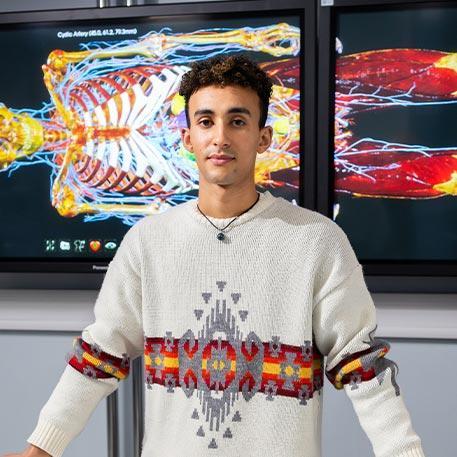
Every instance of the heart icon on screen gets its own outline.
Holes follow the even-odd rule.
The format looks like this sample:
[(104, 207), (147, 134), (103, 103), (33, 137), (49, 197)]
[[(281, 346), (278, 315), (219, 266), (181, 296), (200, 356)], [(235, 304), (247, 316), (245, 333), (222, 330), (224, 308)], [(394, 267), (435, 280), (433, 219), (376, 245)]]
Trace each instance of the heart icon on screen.
[(99, 251), (101, 247), (101, 242), (98, 240), (92, 240), (91, 242), (90, 240), (89, 246), (91, 251), (94, 252), (94, 253)]

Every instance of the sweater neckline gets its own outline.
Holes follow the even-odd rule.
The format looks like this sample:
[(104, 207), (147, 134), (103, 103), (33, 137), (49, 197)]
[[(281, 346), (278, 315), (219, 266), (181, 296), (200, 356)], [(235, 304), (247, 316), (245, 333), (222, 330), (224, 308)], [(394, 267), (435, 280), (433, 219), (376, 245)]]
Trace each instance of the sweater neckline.
[[(272, 205), (277, 199), (269, 191), (261, 192), (258, 191), (260, 195), (258, 201), (251, 209), (234, 220), (226, 230), (227, 232), (232, 228), (240, 225), (250, 220), (258, 215)], [(198, 198), (189, 202), (189, 209), (193, 217), (200, 222), (215, 230), (215, 229), (209, 222), (200, 212), (197, 206), (198, 202)], [(219, 218), (207, 216), (210, 221), (220, 228), (222, 228), (235, 218), (234, 217), (224, 218)]]

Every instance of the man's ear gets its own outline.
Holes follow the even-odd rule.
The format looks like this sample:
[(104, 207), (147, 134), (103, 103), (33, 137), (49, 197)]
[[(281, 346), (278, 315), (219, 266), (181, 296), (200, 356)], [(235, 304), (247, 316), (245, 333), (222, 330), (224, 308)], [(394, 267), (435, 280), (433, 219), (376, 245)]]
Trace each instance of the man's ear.
[(190, 129), (188, 128), (182, 128), (181, 131), (181, 139), (185, 149), (192, 153), (193, 149), (190, 138)]
[(272, 127), (270, 126), (266, 126), (262, 128), (261, 129), (259, 143), (257, 149), (257, 153), (260, 154), (266, 151), (270, 146), (272, 141), (273, 131)]

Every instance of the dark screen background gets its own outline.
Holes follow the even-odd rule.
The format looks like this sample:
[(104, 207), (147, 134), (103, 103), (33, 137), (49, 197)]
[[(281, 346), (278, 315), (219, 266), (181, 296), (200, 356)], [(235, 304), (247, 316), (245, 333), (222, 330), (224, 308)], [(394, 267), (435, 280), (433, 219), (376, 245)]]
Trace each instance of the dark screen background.
[[(355, 198), (343, 193), (335, 193), (335, 203), (340, 203), (340, 213), (335, 220), (347, 234), (360, 260), (401, 260), (406, 261), (421, 260), (452, 261), (457, 259), (457, 196), (446, 196), (434, 199), (415, 200), (411, 199)], [(457, 35), (454, 30), (457, 19), (457, 8), (434, 8), (353, 12), (345, 11), (337, 16), (336, 36), (342, 41), (344, 55), (370, 50), (397, 48), (413, 48), (457, 52)], [(442, 147), (457, 148), (457, 104), (386, 108), (382, 110), (358, 114), (353, 129), (354, 137), (361, 138), (369, 137), (379, 140), (431, 147)]]

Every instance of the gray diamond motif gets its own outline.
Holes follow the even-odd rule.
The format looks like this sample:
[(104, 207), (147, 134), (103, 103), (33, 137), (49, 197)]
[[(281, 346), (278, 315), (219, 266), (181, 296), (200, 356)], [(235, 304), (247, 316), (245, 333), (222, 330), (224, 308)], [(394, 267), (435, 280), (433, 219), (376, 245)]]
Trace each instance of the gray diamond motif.
[(310, 390), (309, 386), (305, 385), (302, 385), (300, 388), (298, 395), (298, 397), (300, 401), (298, 402), (302, 405), (306, 405), (307, 404), (307, 400), (309, 400), (310, 396)]
[(171, 352), (173, 349), (174, 338), (172, 336), (172, 332), (167, 331), (164, 339), (165, 345), (165, 347), (168, 352)]
[(316, 376), (313, 380), (313, 386), (315, 391), (319, 391), (318, 392), (320, 396), (320, 390), (322, 386), (322, 380), (320, 376)]
[(269, 350), (272, 357), (279, 357), (279, 354), (281, 350), (280, 336), (273, 336), (272, 339), (269, 344)]
[(90, 345), (91, 351), (96, 358), (100, 357), (102, 351), (99, 345), (95, 344), (97, 343), (93, 343)]
[(167, 374), (165, 378), (165, 386), (167, 386), (167, 392), (170, 393), (174, 393), (174, 388), (176, 385), (176, 380), (172, 374)]
[(350, 379), (351, 390), (355, 390), (359, 388), (359, 385), (357, 384), (360, 384), (362, 380), (361, 375), (358, 373), (352, 373)]
[(265, 392), (267, 395), (266, 400), (271, 401), (275, 400), (274, 399), (274, 396), (276, 396), (278, 387), (274, 381), (270, 380), (269, 380), (265, 388)]
[(304, 341), (304, 345), (302, 347), (301, 345), (302, 355), (304, 361), (310, 361), (312, 357), (312, 346), (311, 341)]
[(294, 384), (293, 382), (298, 380), (299, 365), (294, 363), (296, 355), (295, 353), (288, 352), (287, 351), (285, 355), (287, 360), (281, 363), (280, 368), (280, 377), (285, 380), (284, 385), (283, 383), (283, 388), (287, 390), (294, 390)]
[(80, 364), (81, 362), (82, 364), (83, 358), (84, 350), (83, 350), (81, 346), (80, 347), (79, 345), (75, 347), (74, 353), (76, 357)]
[(91, 366), (85, 366), (83, 370), (83, 374), (91, 378), (96, 378), (96, 373), (95, 369)]
[(151, 346), (153, 351), (149, 353), (149, 355), (151, 362), (151, 368), (155, 369), (155, 376), (157, 377), (161, 377), (163, 368), (164, 356), (161, 352), (161, 345), (159, 344), (155, 344)]
[(146, 378), (147, 387), (148, 389), (152, 389), (152, 385), (154, 382), (154, 377), (149, 373)]
[(221, 340), (219, 337), (219, 348), (211, 347), (211, 354), (207, 366), (209, 370), (210, 374), (210, 381), (211, 385), (215, 385), (215, 391), (218, 392), (221, 388), (225, 388), (226, 378), (227, 374), (230, 370), (230, 362), (227, 356), (227, 348), (221, 348)]

